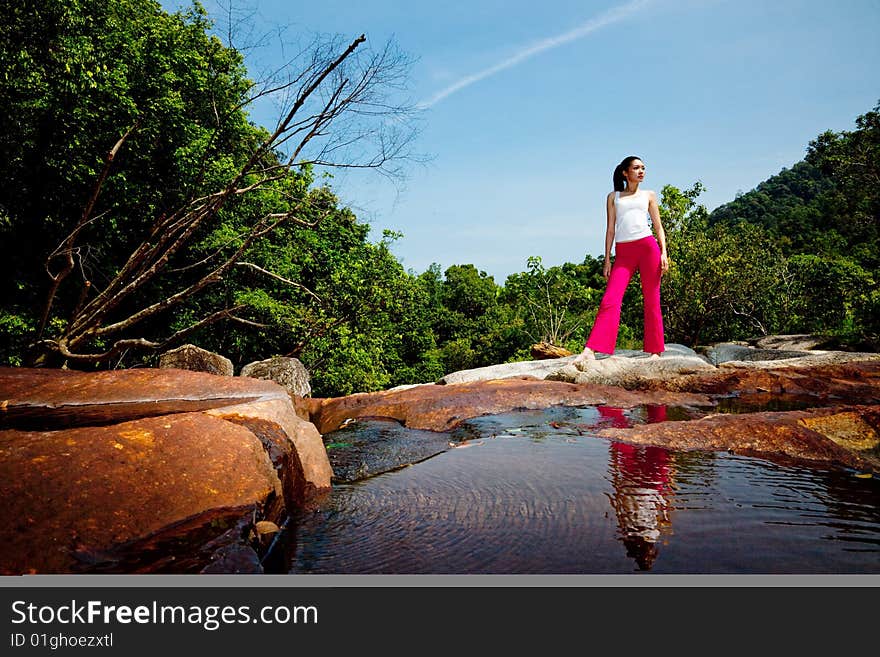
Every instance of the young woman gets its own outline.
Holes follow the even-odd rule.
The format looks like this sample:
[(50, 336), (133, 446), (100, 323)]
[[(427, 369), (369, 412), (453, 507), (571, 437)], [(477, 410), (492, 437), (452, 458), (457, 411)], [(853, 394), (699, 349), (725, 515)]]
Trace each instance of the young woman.
[[(639, 269), (644, 300), (644, 351), (656, 357), (665, 350), (660, 300), (660, 278), (668, 269), (666, 239), (659, 213), (656, 195), (653, 191), (640, 189), (647, 168), (639, 157), (628, 156), (613, 170), (613, 192), (608, 194), (606, 201), (607, 223), (603, 274), (607, 284), (592, 330), (583, 350), (572, 363), (579, 368), (587, 361), (596, 359), (595, 352), (613, 354), (619, 327), (622, 299), (633, 273)], [(613, 267), (611, 263), (611, 247), (615, 244), (615, 258)]]

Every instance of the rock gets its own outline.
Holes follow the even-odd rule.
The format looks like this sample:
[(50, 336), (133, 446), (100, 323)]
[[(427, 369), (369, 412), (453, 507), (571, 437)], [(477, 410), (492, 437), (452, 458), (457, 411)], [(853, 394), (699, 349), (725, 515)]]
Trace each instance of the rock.
[(863, 406), (842, 409), (820, 408), (807, 411), (765, 412), (742, 414), (711, 415), (698, 420), (641, 425), (630, 428), (611, 428), (600, 430), (598, 435), (617, 441), (657, 446), (677, 450), (721, 450), (749, 456), (782, 457), (813, 461), (833, 462), (860, 469), (880, 471), (880, 459), (875, 451), (880, 439), (877, 432), (880, 425), (880, 406)]
[(113, 422), (186, 411), (197, 411), (267, 399), (290, 400), (285, 391), (272, 382), (219, 376), (182, 370), (166, 370), (146, 368), (96, 372), (92, 373), (68, 370), (0, 367), (0, 429), (6, 427), (52, 429)]
[(867, 361), (834, 363), (810, 366), (782, 366), (778, 361), (775, 367), (749, 367), (747, 363), (740, 366), (728, 364), (713, 371), (666, 380), (657, 380), (646, 382), (647, 388), (721, 395), (736, 394), (740, 399), (757, 396), (766, 401), (789, 398), (809, 398), (822, 401), (824, 406), (829, 401), (842, 404), (880, 404), (880, 360), (875, 359)]
[(793, 335), (789, 336), (768, 336), (752, 339), (752, 344), (740, 342), (725, 342), (699, 348), (709, 362), (717, 366), (752, 364), (747, 366), (760, 367), (776, 367), (780, 365), (772, 361), (784, 361), (781, 366), (795, 366), (867, 360), (880, 358), (880, 354), (871, 352), (829, 351), (818, 350), (818, 346), (830, 346), (836, 339), (807, 335)]
[(163, 353), (160, 357), (159, 367), (163, 369), (179, 369), (203, 372), (224, 376), (233, 376), (233, 365), (229, 359), (191, 344), (187, 344), (173, 350)]
[[(575, 355), (565, 357), (543, 360), (521, 361), (458, 371), (446, 375), (436, 382), (441, 385), (494, 380), (527, 376), (542, 379), (548, 378), (575, 359)], [(669, 357), (675, 355), (685, 355), (700, 359), (694, 351), (682, 345), (674, 344), (668, 344), (662, 357)], [(615, 357), (633, 358), (638, 357), (648, 358), (643, 351), (619, 350), (615, 352)], [(604, 359), (605, 355), (600, 355), (599, 360)]]
[(863, 409), (861, 413), (846, 410), (829, 415), (807, 417), (800, 420), (806, 427), (823, 435), (848, 450), (856, 453), (873, 462), (874, 468), (879, 470), (880, 460), (880, 434), (878, 430), (880, 426), (880, 407), (867, 407), (867, 411)]
[(697, 355), (684, 355), (674, 352), (668, 352), (656, 359), (643, 354), (638, 357), (614, 357), (598, 359), (581, 363), (579, 369), (569, 363), (547, 377), (548, 380), (563, 381), (573, 383), (618, 386), (629, 389), (644, 388), (652, 381), (673, 379), (681, 376), (716, 370), (713, 366)]
[(260, 521), (255, 524), (254, 529), (257, 536), (261, 537), (278, 533), (281, 529), (276, 524), (270, 521)]
[(759, 352), (754, 358), (727, 361), (719, 363), (719, 368), (770, 368), (775, 369), (787, 367), (806, 367), (838, 363), (859, 362), (880, 360), (880, 354), (872, 353), (829, 351), (790, 352), (778, 351), (783, 356), (777, 357), (772, 356), (777, 350), (754, 350)]
[(311, 394), (311, 389), (308, 371), (298, 359), (280, 356), (276, 356), (269, 359), (250, 363), (244, 366), (241, 371), (240, 376), (273, 381), (286, 389), (290, 394), (308, 398)]
[(325, 437), (329, 442), (328, 453), (334, 472), (333, 482), (352, 482), (401, 468), (424, 460), (449, 449), (449, 434), (405, 428), (396, 420), (385, 418), (363, 418), (350, 422)]
[(455, 384), (511, 378), (517, 378), (525, 376), (542, 379), (560, 367), (560, 362), (557, 358), (552, 360), (522, 361), (488, 366), (459, 371), (445, 375), (436, 382), (441, 385)]
[(264, 572), (259, 556), (252, 547), (235, 544), (219, 549), (214, 559), (199, 572), (203, 574), (263, 574)]
[(289, 505), (300, 506), (312, 496), (331, 486), (332, 470), (320, 433), (311, 422), (304, 420), (295, 413), (288, 399), (268, 399), (235, 406), (227, 406), (211, 409), (205, 413), (245, 426), (260, 438), (271, 456), (276, 467), (284, 473), (285, 493)]
[(787, 350), (768, 348), (756, 348), (751, 346), (734, 343), (717, 343), (706, 350), (705, 355), (709, 362), (717, 366), (729, 362), (741, 362), (772, 361), (788, 359), (806, 356), (810, 353), (806, 351)]
[(532, 346), (530, 351), (532, 358), (538, 360), (560, 358), (573, 355), (572, 352), (562, 347), (559, 347), (545, 342), (541, 342), (533, 345)]
[[(696, 351), (684, 345), (675, 343), (669, 343), (665, 345), (665, 350), (660, 357), (666, 358), (674, 356), (682, 356), (699, 357)], [(649, 356), (643, 351), (630, 350), (622, 349), (617, 349), (614, 354), (615, 357), (636, 357), (643, 358)], [(599, 359), (606, 357), (600, 354)], [(705, 358), (703, 361), (708, 362)]]
[(223, 508), (244, 513), (282, 491), (280, 482), (258, 438), (242, 427), (199, 413), (181, 413), (99, 427), (84, 427), (55, 431), (29, 431), (7, 430), (0, 433), (0, 486), (4, 502), (0, 510), (0, 542), (5, 546), (0, 557), (0, 571), (6, 574), (33, 572), (71, 572), (80, 560), (75, 553), (108, 553), (116, 546), (155, 533), (196, 515), (210, 518)]
[(582, 385), (523, 377), (432, 386), (421, 386), (405, 390), (355, 394), (340, 398), (312, 399), (309, 409), (311, 421), (323, 435), (338, 428), (348, 420), (364, 417), (382, 417), (395, 419), (410, 428), (434, 431), (448, 431), (467, 419), (482, 415), (495, 414), (518, 409), (541, 409), (553, 406), (577, 406), (606, 404), (627, 408), (647, 404), (692, 405), (712, 405), (710, 398), (704, 395), (671, 393), (659, 390), (650, 392), (634, 392), (611, 386)]
[(424, 385), (436, 385), (433, 381), (428, 383), (414, 384), (404, 384), (393, 387), (388, 389), (390, 391), (395, 391), (408, 389), (418, 387)]
[[(290, 394), (274, 382), (177, 370), (140, 369), (93, 373), (0, 367), (0, 487), (5, 503), (0, 509), (1, 573), (78, 571), (125, 572), (171, 569), (175, 572), (198, 572), (215, 551), (236, 542), (235, 533), (207, 551), (199, 546), (222, 531), (222, 523), (260, 512), (259, 520), (278, 521), (291, 509), (310, 504), (314, 498), (329, 491), (332, 472), (321, 437), (314, 425), (298, 416)], [(167, 556), (170, 544), (180, 553)]]
[(752, 346), (762, 349), (778, 349), (796, 351), (806, 351), (816, 349), (831, 348), (835, 341), (834, 337), (809, 334), (794, 334), (790, 335), (770, 335), (751, 339), (747, 342)]

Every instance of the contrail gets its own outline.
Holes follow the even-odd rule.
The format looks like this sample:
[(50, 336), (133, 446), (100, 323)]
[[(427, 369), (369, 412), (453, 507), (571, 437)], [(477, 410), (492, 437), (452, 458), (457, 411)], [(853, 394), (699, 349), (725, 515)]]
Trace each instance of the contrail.
[(548, 38), (528, 47), (505, 60), (497, 64), (472, 75), (465, 77), (442, 90), (426, 101), (419, 103), (419, 108), (429, 108), (450, 95), (464, 88), (513, 66), (542, 52), (579, 39), (603, 27), (625, 19), (645, 6), (650, 4), (651, 0), (635, 0), (624, 5), (612, 9), (563, 34)]

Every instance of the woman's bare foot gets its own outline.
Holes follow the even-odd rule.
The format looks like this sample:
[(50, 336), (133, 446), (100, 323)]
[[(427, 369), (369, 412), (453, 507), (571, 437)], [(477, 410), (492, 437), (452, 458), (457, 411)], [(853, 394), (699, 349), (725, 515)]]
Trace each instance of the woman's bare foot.
[(585, 346), (585, 349), (576, 357), (572, 363), (572, 365), (578, 369), (582, 369), (580, 367), (588, 361), (595, 361), (596, 359), (595, 353), (589, 348)]

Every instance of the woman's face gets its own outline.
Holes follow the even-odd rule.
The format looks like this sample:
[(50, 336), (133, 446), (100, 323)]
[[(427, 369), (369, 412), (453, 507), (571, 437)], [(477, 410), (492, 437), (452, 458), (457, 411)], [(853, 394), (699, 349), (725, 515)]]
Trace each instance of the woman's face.
[(624, 176), (629, 183), (642, 182), (645, 175), (646, 168), (643, 162), (638, 159), (636, 159), (631, 162), (626, 170), (624, 170)]

